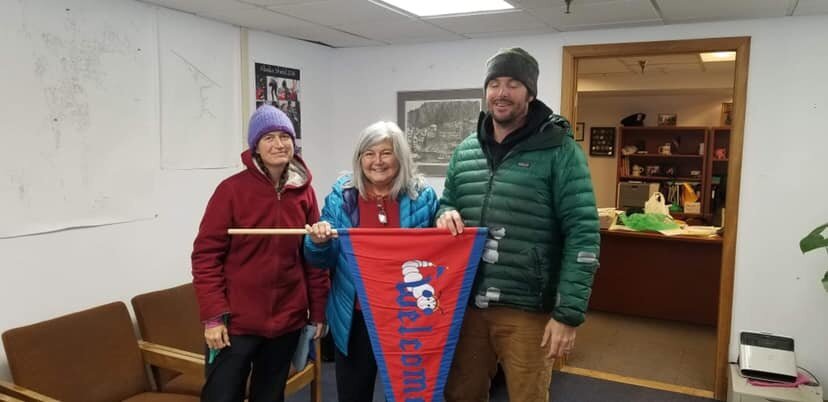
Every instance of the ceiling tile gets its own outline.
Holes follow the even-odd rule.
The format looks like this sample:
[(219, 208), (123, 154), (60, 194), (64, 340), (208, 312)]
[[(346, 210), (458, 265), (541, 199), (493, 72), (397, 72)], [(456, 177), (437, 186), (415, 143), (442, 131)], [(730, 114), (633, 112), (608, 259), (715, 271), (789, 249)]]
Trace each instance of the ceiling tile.
[(428, 41), (448, 41), (452, 40), (465, 39), (463, 36), (457, 35), (425, 22), (417, 20), (408, 20), (401, 22), (379, 22), (338, 26), (337, 28), (349, 32), (365, 37), (390, 43), (410, 43)]
[(793, 14), (795, 16), (818, 15), (824, 14), (828, 14), (828, 1), (822, 0), (799, 0)]
[(271, 30), (271, 32), (302, 39), (323, 43), (333, 47), (359, 47), (384, 45), (385, 43), (368, 38), (362, 37), (331, 28), (308, 23), (308, 24), (301, 27), (293, 27), (286, 29), (284, 33), (277, 30)]
[(699, 56), (696, 52), (691, 54), (681, 54), (661, 55), (657, 55), (637, 57), (628, 57), (618, 58), (619, 61), (626, 64), (634, 64), (642, 59), (647, 60), (649, 65), (666, 65), (689, 64), (699, 64)]
[(268, 7), (270, 10), (322, 25), (333, 26), (379, 21), (390, 22), (401, 22), (409, 20), (409, 17), (394, 12), (365, 0), (326, 0), (290, 5)]
[(695, 0), (691, 1), (683, 0), (656, 0), (665, 21), (670, 22), (708, 21), (717, 20), (780, 17), (785, 16), (789, 6), (788, 1), (782, 0)]
[[(564, 0), (505, 0), (517, 8), (526, 9), (550, 8), (553, 6), (561, 5), (563, 11), (565, 8)], [(577, 3), (582, 5), (606, 2), (609, 0), (574, 0), (571, 4), (571, 10)]]
[(538, 35), (557, 32), (559, 32), (550, 27), (544, 27), (542, 28), (531, 29), (523, 30), (507, 31), (497, 32), (489, 32), (469, 33), (463, 35), (470, 38), (484, 38), (497, 37), (520, 36)]
[(315, 2), (320, 0), (234, 0), (241, 3), (245, 3), (250, 4), (264, 6), (272, 6), (287, 5), (307, 3)]
[(649, 0), (615, 0), (602, 2), (586, 3), (572, 2), (571, 14), (565, 14), (563, 6), (548, 8), (538, 8), (531, 12), (552, 27), (562, 31), (610, 26), (653, 24), (660, 24), (661, 20)]
[(545, 24), (525, 11), (510, 11), (512, 12), (491, 13), (474, 15), (450, 17), (432, 18), (427, 19), (428, 22), (453, 32), (460, 34), (470, 34), (488, 32), (508, 32), (515, 31), (548, 28)]
[(626, 65), (616, 58), (597, 58), (595, 59), (586, 58), (578, 60), (578, 75), (591, 74), (614, 73), (627, 73), (631, 71)]

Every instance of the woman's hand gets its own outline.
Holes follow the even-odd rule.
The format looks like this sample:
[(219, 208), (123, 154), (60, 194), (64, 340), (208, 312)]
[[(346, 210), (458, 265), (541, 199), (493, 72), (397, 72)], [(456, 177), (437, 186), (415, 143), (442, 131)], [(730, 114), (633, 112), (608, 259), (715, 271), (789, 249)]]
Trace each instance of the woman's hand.
[(324, 243), (328, 241), (332, 238), (337, 238), (338, 236), (333, 230), (329, 222), (324, 221), (320, 221), (312, 225), (305, 225), (305, 228), (313, 243), (318, 244)]
[(219, 350), (224, 348), (230, 346), (229, 334), (225, 325), (220, 324), (216, 326), (205, 328), (204, 333), (205, 341), (208, 347), (211, 349)]
[(317, 340), (321, 338), (325, 335), (326, 331), (326, 324), (322, 323), (314, 323), (316, 330), (313, 339)]
[(443, 213), (436, 221), (436, 227), (439, 228), (448, 229), (454, 237), (455, 236), (463, 232), (464, 227), (464, 223), (462, 218), (458, 211), (454, 210), (448, 210)]

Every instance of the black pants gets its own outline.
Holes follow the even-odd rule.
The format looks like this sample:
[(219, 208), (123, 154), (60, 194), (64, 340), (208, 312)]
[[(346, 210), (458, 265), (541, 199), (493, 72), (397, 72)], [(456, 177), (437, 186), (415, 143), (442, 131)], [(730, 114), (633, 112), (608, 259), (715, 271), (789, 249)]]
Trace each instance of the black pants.
[[(291, 359), (297, 347), (300, 331), (294, 331), (275, 338), (270, 338), (248, 335), (230, 335), (230, 346), (221, 350), (212, 363), (205, 365), (205, 384), (202, 390), (201, 402), (244, 402), (247, 380), (251, 371), (249, 402), (283, 402), (286, 383), (289, 372)], [(205, 356), (210, 355), (207, 350)]]
[(347, 357), (336, 348), (335, 359), (336, 383), (339, 402), (368, 402), (373, 401), (374, 390), (377, 373), (377, 367), (363, 315), (361, 311), (355, 309), (353, 318), (348, 347)]

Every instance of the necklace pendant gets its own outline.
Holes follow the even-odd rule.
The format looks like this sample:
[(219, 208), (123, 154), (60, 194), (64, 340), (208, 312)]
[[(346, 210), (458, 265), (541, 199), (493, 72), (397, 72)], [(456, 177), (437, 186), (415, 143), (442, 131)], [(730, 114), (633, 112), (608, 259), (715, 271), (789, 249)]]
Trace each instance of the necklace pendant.
[(378, 219), (381, 224), (386, 225), (387, 225), (388, 222), (387, 217), (385, 213), (385, 211), (380, 211), (378, 214)]

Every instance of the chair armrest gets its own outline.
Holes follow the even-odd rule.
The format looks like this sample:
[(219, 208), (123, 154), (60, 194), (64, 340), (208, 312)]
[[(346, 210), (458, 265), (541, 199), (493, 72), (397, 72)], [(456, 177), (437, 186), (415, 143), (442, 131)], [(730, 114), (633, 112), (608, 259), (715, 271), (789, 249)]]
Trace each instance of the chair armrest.
[(166, 346), (144, 341), (138, 341), (144, 360), (147, 364), (158, 367), (167, 369), (191, 376), (204, 377), (204, 357), (198, 354)]
[[(59, 401), (21, 386), (0, 380), (0, 401), (13, 401), (36, 402), (40, 401), (45, 402), (59, 402)], [(8, 395), (8, 398), (3, 397)]]
[(315, 360), (309, 360), (306, 366), (289, 377), (286, 384), (285, 395), (291, 395), (299, 391), (306, 386), (311, 385), (311, 402), (321, 401), (321, 366), (322, 368), (320, 340), (316, 339), (313, 344), (315, 352)]

